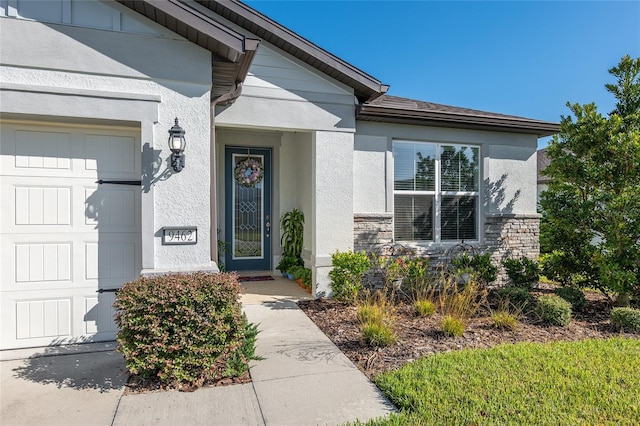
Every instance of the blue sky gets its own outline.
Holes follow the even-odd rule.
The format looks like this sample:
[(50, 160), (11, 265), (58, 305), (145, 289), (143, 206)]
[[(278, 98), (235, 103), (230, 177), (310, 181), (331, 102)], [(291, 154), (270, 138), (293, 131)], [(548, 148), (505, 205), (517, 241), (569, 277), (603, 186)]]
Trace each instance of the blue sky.
[[(245, 0), (248, 5), (321, 47), (359, 68), (391, 87), (388, 93), (397, 96), (557, 122), (561, 115), (569, 115), (566, 101), (582, 103), (595, 102), (603, 113), (609, 112), (616, 103), (604, 88), (605, 83), (614, 82), (607, 70), (616, 65), (625, 54), (640, 58), (640, 1), (492, 1), (363, 1), (336, 0), (313, 1), (293, 0), (289, 1)], [(546, 140), (541, 140), (539, 146), (546, 146)]]

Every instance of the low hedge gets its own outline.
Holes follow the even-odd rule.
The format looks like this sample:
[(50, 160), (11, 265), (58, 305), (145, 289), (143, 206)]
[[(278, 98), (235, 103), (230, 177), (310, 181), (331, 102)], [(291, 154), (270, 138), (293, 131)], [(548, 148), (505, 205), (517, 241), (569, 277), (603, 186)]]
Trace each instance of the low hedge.
[(508, 301), (510, 305), (514, 307), (523, 311), (528, 310), (534, 300), (534, 296), (527, 290), (523, 288), (519, 287), (504, 287), (496, 290), (496, 293), (502, 302)]
[(583, 292), (579, 289), (571, 287), (560, 287), (556, 289), (555, 288), (554, 293), (570, 303), (571, 303), (573, 310), (578, 311), (582, 311), (587, 304), (586, 298)]
[(570, 324), (572, 312), (570, 303), (559, 296), (554, 294), (539, 296), (535, 310), (535, 311), (545, 323), (552, 325), (560, 326), (564, 327)]
[(191, 274), (171, 274), (142, 278), (124, 285), (117, 294), (114, 306), (117, 312), (115, 318), (120, 330), (117, 336), (119, 346), (118, 351), (124, 355), (126, 366), (131, 373), (145, 379), (159, 380), (163, 384), (178, 386), (197, 386), (226, 377), (240, 376), (246, 372), (248, 361), (254, 357), (256, 326), (248, 324), (242, 312), (239, 297), (239, 284), (236, 274), (215, 274), (198, 272)]
[(616, 330), (621, 330), (625, 332), (636, 333), (640, 333), (640, 310), (631, 308), (621, 307), (612, 308), (610, 315), (611, 323)]
[(540, 268), (537, 262), (526, 257), (522, 256), (520, 259), (512, 258), (508, 259), (502, 262), (508, 276), (512, 282), (512, 286), (531, 290), (536, 285), (539, 279), (540, 272)]

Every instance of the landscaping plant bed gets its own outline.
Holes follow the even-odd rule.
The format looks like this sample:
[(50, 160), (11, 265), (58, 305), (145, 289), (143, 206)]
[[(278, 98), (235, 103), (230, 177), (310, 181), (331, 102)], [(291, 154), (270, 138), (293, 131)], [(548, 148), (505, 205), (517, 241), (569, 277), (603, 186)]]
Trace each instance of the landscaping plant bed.
[[(331, 299), (320, 299), (299, 302), (299, 306), (307, 315), (338, 347), (353, 363), (371, 379), (380, 373), (393, 369), (420, 358), (440, 352), (446, 352), (469, 348), (488, 348), (505, 343), (529, 342), (574, 341), (592, 338), (605, 338), (622, 335), (612, 329), (609, 318), (611, 303), (602, 293), (585, 291), (587, 306), (580, 312), (574, 312), (570, 325), (566, 327), (544, 325), (533, 313), (522, 314), (519, 327), (515, 330), (501, 330), (494, 327), (488, 310), (484, 309), (468, 322), (466, 330), (462, 337), (446, 337), (439, 326), (443, 316), (437, 313), (428, 317), (417, 317), (411, 304), (399, 303), (396, 308), (395, 328), (397, 343), (386, 347), (373, 347), (366, 343), (362, 337), (356, 308)], [(538, 288), (531, 293), (536, 296), (551, 293), (555, 287), (541, 283)], [(626, 334), (627, 337), (640, 338), (639, 334)], [(497, 305), (491, 302), (490, 307), (495, 310)]]
[(163, 391), (178, 390), (184, 392), (192, 392), (197, 390), (200, 388), (224, 386), (247, 383), (251, 383), (251, 378), (248, 371), (241, 376), (237, 377), (230, 377), (217, 380), (204, 382), (200, 384), (191, 386), (187, 385), (169, 384), (171, 385), (165, 384), (156, 379), (144, 379), (136, 375), (130, 375), (125, 387), (124, 392), (125, 395), (145, 393), (159, 391)]

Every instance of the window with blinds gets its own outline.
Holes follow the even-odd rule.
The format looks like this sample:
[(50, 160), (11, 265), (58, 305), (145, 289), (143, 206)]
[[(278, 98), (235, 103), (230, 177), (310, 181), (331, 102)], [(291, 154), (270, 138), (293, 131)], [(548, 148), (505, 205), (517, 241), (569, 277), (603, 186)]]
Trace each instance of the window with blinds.
[(479, 177), (479, 147), (406, 141), (395, 141), (393, 146), (394, 164), (394, 239), (398, 241), (447, 241), (478, 240)]

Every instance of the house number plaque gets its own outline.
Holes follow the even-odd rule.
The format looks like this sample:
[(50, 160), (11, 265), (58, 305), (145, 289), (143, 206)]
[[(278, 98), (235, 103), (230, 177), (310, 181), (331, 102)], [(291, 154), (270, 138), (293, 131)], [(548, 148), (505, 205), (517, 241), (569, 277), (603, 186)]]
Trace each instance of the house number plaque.
[(162, 245), (192, 245), (197, 243), (197, 227), (164, 227), (162, 235)]

